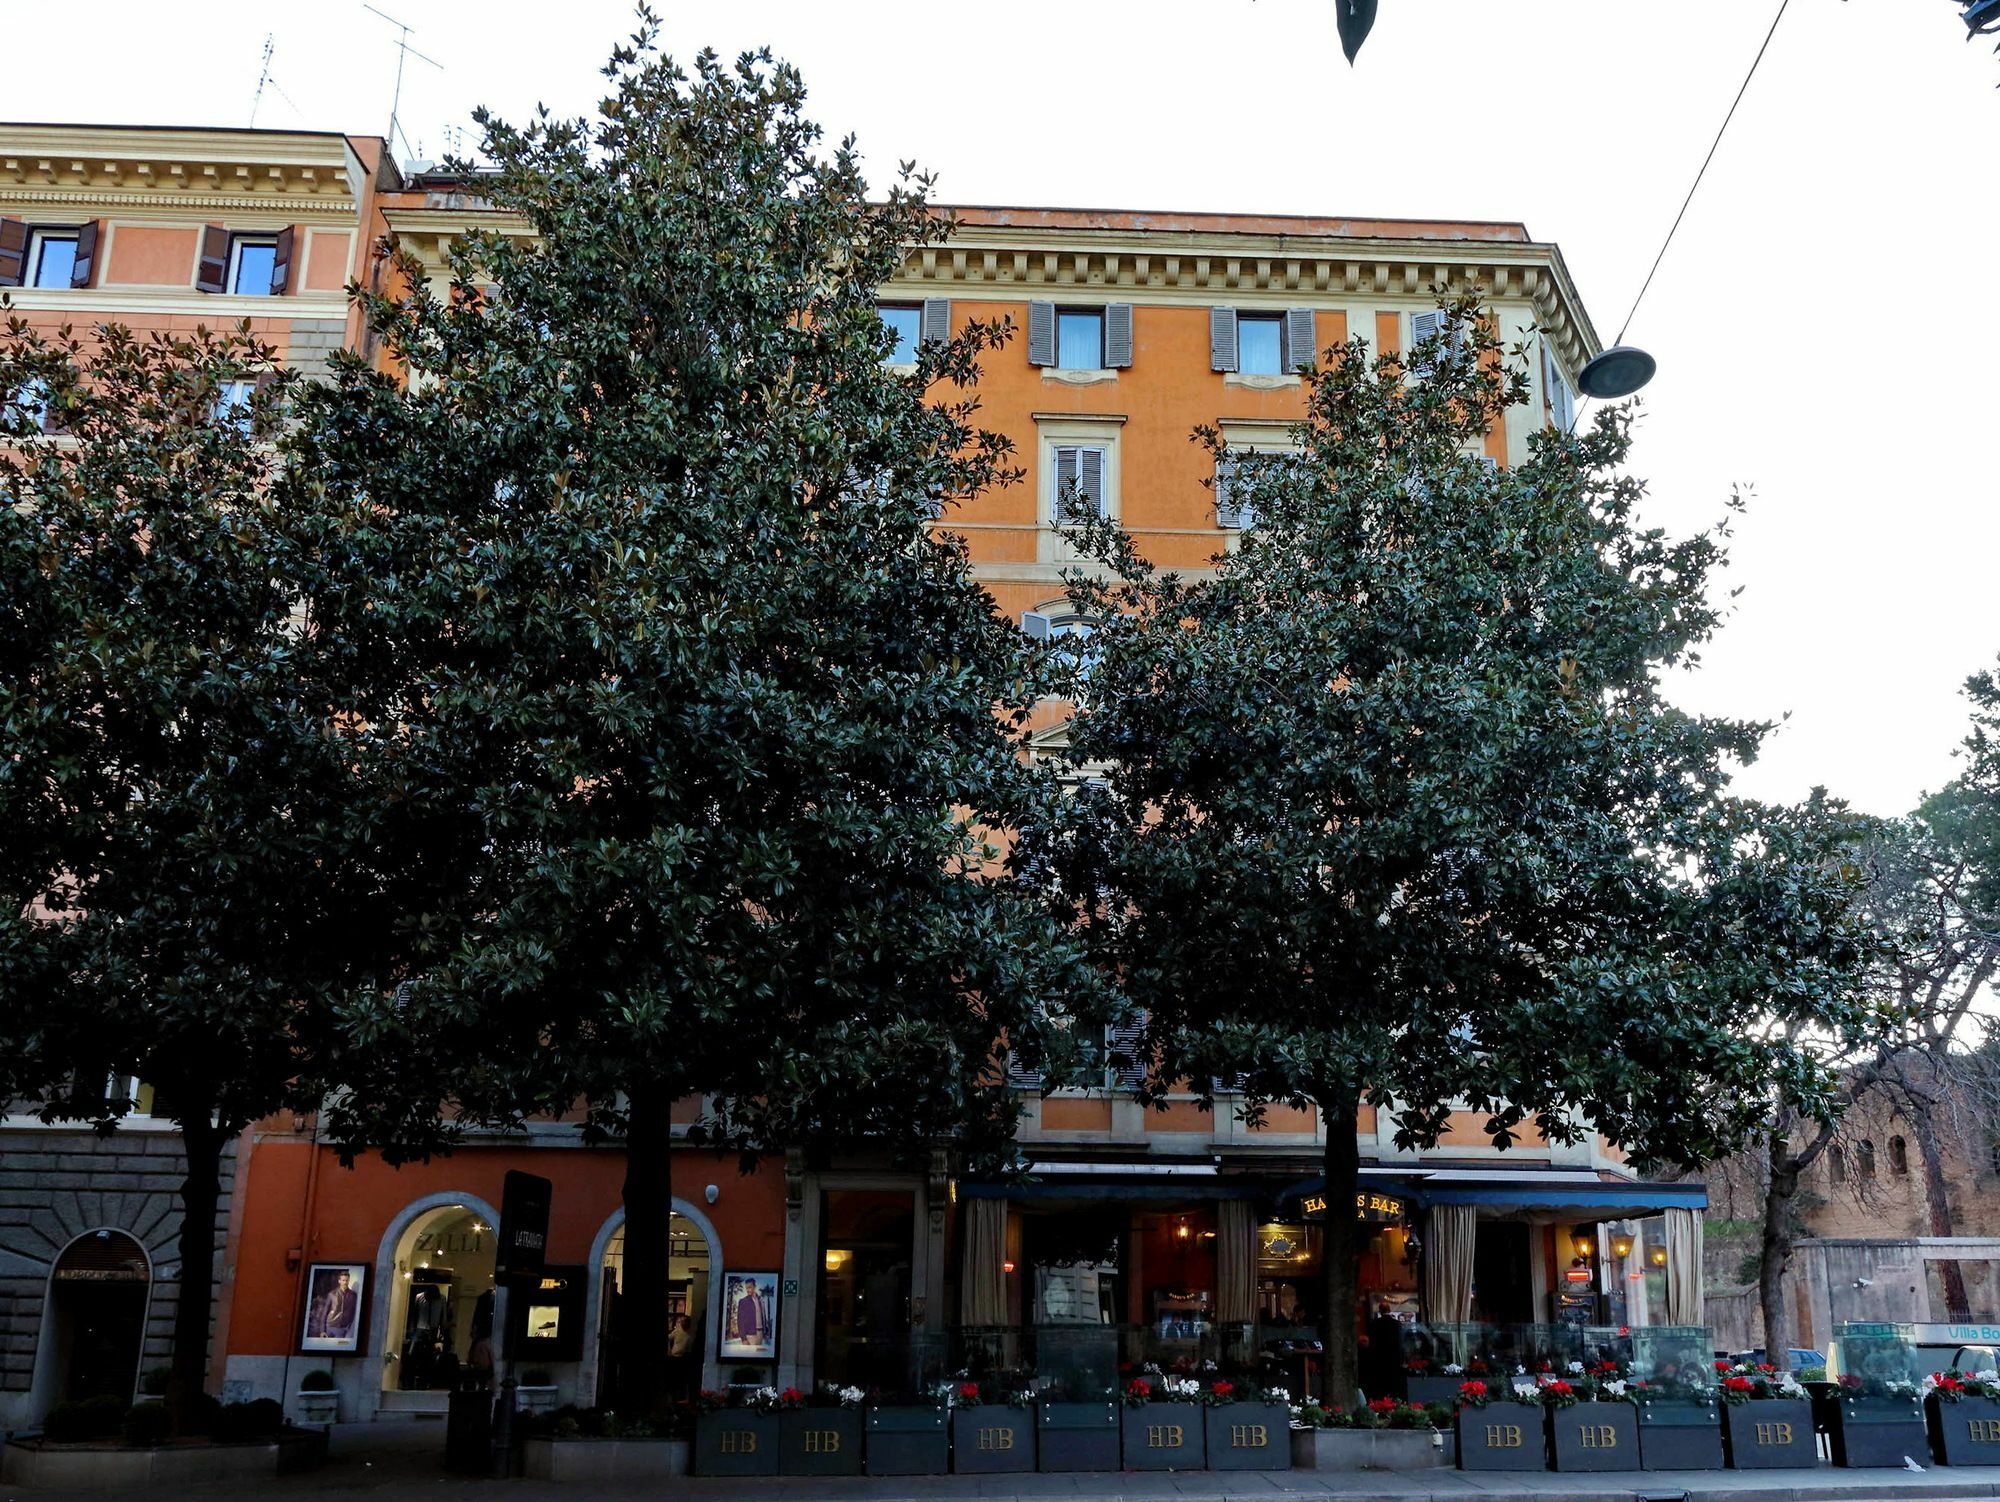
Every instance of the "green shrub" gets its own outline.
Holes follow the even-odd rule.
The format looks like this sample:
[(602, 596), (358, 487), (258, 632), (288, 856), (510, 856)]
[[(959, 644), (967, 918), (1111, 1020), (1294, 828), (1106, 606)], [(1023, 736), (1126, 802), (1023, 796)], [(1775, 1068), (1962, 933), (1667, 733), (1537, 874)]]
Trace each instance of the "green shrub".
[(128, 1446), (141, 1447), (152, 1447), (163, 1443), (171, 1433), (172, 1427), (171, 1417), (165, 1403), (147, 1402), (132, 1406), (124, 1415), (121, 1426), (123, 1442)]
[(304, 1373), (299, 1382), (299, 1392), (328, 1392), (337, 1390), (337, 1384), (333, 1374), (325, 1369), (315, 1369)]
[(283, 1406), (273, 1399), (260, 1399), (247, 1402), (222, 1405), (211, 1430), (212, 1437), (219, 1442), (243, 1442), (267, 1440), (276, 1436), (283, 1423)]
[(119, 1434), (128, 1404), (117, 1395), (100, 1395), (88, 1399), (58, 1404), (49, 1411), (43, 1422), (44, 1437), (54, 1442), (70, 1443), (109, 1438)]

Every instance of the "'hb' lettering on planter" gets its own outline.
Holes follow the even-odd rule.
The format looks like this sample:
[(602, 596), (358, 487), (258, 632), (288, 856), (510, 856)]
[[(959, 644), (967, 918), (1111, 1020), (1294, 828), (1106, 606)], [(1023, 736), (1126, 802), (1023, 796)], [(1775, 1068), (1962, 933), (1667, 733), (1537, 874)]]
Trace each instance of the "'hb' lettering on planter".
[(804, 1435), (805, 1449), (806, 1453), (838, 1453), (841, 1448), (839, 1430), (807, 1430)]
[(1489, 1448), (1520, 1448), (1523, 1443), (1521, 1426), (1509, 1424), (1505, 1425), (1493, 1424), (1486, 1426), (1486, 1443)]
[(721, 1441), (720, 1449), (722, 1454), (753, 1454), (757, 1448), (757, 1435), (753, 1430), (724, 1430), (720, 1437)]
[(1181, 1448), (1184, 1443), (1183, 1426), (1176, 1424), (1149, 1425), (1147, 1443), (1150, 1448)]
[(1793, 1440), (1793, 1428), (1789, 1422), (1760, 1422), (1755, 1427), (1756, 1443), (1760, 1445), (1790, 1445)]
[(984, 1450), (1011, 1450), (1014, 1446), (1014, 1430), (1010, 1427), (1002, 1426), (980, 1428), (977, 1437), (977, 1448)]
[(1973, 1419), (1968, 1421), (1969, 1438), (1972, 1443), (2000, 1443), (2000, 1419)]
[(1267, 1426), (1259, 1424), (1241, 1424), (1231, 1426), (1231, 1446), (1238, 1448), (1261, 1448), (1268, 1446), (1268, 1435)]
[(1617, 1437), (1615, 1425), (1583, 1425), (1578, 1429), (1582, 1448), (1608, 1449), (1617, 1447)]

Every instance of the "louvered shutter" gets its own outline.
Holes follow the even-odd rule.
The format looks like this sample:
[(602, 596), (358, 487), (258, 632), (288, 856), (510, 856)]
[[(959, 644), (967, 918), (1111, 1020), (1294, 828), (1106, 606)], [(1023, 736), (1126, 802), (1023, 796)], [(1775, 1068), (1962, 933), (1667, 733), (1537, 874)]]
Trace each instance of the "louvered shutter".
[(1415, 378), (1429, 377), (1433, 367), (1434, 356), (1416, 354), (1418, 345), (1441, 334), (1446, 324), (1446, 315), (1440, 310), (1412, 314), (1410, 322), (1410, 347), (1405, 353), (1405, 374)]
[(276, 238), (273, 268), (271, 278), (271, 291), (273, 295), (282, 295), (288, 291), (296, 242), (295, 227), (287, 226), (279, 232)]
[(1545, 338), (1542, 347), (1542, 367), (1550, 420), (1561, 431), (1567, 432), (1573, 424), (1575, 412), (1574, 400), (1551, 348)]
[(1048, 641), (1051, 633), (1051, 619), (1046, 613), (1032, 612), (1022, 612), (1021, 625), (1024, 634), (1033, 640)]
[(1316, 325), (1314, 310), (1309, 309), (1291, 309), (1286, 311), (1283, 324), (1285, 347), (1282, 366), (1289, 373), (1317, 358)]
[(922, 306), (921, 323), (921, 342), (948, 342), (950, 338), (951, 304), (950, 299), (925, 299)]
[(1006, 1077), (1008, 1085), (1017, 1089), (1040, 1091), (1044, 1077), (1044, 1071), (1023, 1065), (1017, 1052), (1010, 1047), (1007, 1058)]
[(204, 227), (197, 276), (197, 290), (206, 293), (220, 293), (224, 291), (227, 277), (229, 254), (229, 233), (224, 227), (211, 224)]
[(23, 284), (29, 229), (25, 222), (14, 219), (0, 219), (0, 287), (17, 287)]
[(1143, 1050), (1146, 1028), (1143, 1016), (1139, 1019), (1116, 1024), (1109, 1031), (1109, 1060), (1110, 1081), (1115, 1088), (1136, 1090), (1145, 1084), (1148, 1072)]
[(1078, 492), (1089, 505), (1094, 515), (1101, 517), (1106, 514), (1104, 477), (1105, 453), (1101, 448), (1086, 447), (1079, 451)]
[(1235, 372), (1238, 368), (1237, 314), (1233, 308), (1211, 308), (1210, 319), (1211, 367), (1216, 372)]
[(1105, 309), (1105, 342), (1104, 361), (1107, 368), (1129, 368), (1133, 361), (1132, 304), (1108, 304)]
[(1252, 525), (1251, 505), (1235, 493), (1237, 480), (1242, 468), (1241, 458), (1226, 456), (1218, 460), (1215, 479), (1215, 491), (1218, 526), (1225, 529), (1243, 529)]
[(100, 221), (92, 220), (84, 224), (78, 231), (75, 254), (70, 280), (72, 288), (89, 288), (94, 280), (95, 263), (100, 235)]
[(1056, 358), (1055, 312), (1054, 303), (1037, 301), (1029, 303), (1028, 334), (1028, 356), (1031, 366), (1053, 366)]

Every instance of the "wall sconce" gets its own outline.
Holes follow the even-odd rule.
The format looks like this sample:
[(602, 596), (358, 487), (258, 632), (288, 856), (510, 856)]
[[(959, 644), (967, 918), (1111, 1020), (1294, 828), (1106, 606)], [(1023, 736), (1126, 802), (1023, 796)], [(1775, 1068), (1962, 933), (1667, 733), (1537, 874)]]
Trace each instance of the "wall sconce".
[(1667, 1250), (1663, 1247), (1657, 1246), (1650, 1249), (1649, 1259), (1654, 1267), (1664, 1267), (1667, 1262)]
[(826, 1270), (830, 1272), (837, 1272), (850, 1260), (852, 1255), (850, 1251), (843, 1249), (828, 1249), (825, 1254), (824, 1263)]
[(1189, 1238), (1192, 1232), (1185, 1219), (1178, 1224), (1176, 1231), (1176, 1235), (1178, 1239), (1185, 1240)]
[(1623, 1260), (1629, 1257), (1633, 1249), (1634, 1239), (1628, 1235), (1621, 1235), (1614, 1238), (1612, 1242), (1613, 1255), (1619, 1260)]
[(1593, 1237), (1578, 1234), (1574, 1239), (1574, 1246), (1577, 1257), (1588, 1258), (1592, 1256), (1597, 1248)]
[(1002, 1266), (1003, 1273), (1011, 1275), (1015, 1273), (1016, 1269), (1016, 1263), (1008, 1259), (1008, 1261), (1003, 1261)]

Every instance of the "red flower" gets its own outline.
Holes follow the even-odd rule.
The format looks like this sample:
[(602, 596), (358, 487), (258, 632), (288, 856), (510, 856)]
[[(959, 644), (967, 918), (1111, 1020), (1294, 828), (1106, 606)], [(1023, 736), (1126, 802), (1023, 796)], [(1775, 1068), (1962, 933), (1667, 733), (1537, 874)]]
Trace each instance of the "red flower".
[(975, 1402), (980, 1396), (979, 1385), (975, 1382), (964, 1382), (959, 1385), (957, 1390), (958, 1396), (963, 1402), (970, 1403)]
[(1538, 1363), (1535, 1369), (1538, 1373), (1548, 1373), (1553, 1371), (1553, 1367), (1551, 1363), (1547, 1361), (1543, 1361)]
[(1570, 1385), (1565, 1381), (1559, 1379), (1550, 1381), (1545, 1384), (1546, 1390), (1558, 1396), (1570, 1396), (1573, 1391)]
[(1406, 1360), (1406, 1371), (1413, 1374), (1421, 1374), (1429, 1371), (1431, 1363), (1427, 1360), (1419, 1357)]
[(1219, 1380), (1212, 1384), (1211, 1391), (1216, 1397), (1227, 1397), (1234, 1393), (1235, 1387), (1232, 1382), (1225, 1380)]
[(1771, 1373), (1777, 1370), (1775, 1364), (1768, 1362), (1757, 1363), (1757, 1370), (1761, 1372)]
[(1716, 1360), (1713, 1364), (1715, 1372), (1724, 1373), (1729, 1372), (1732, 1368), (1731, 1363), (1725, 1360)]
[(1862, 1380), (1858, 1374), (1849, 1373), (1842, 1376), (1839, 1381), (1843, 1387), (1851, 1389), (1859, 1389), (1862, 1385)]
[(1396, 1399), (1384, 1397), (1369, 1401), (1367, 1406), (1371, 1412), (1384, 1413), (1394, 1411), (1399, 1405)]
[(1615, 1375), (1618, 1365), (1612, 1360), (1602, 1360), (1596, 1364), (1594, 1369), (1598, 1374), (1607, 1375)]
[(1469, 1380), (1461, 1384), (1460, 1389), (1461, 1395), (1469, 1399), (1475, 1399), (1484, 1397), (1488, 1391), (1487, 1386), (1484, 1382), (1476, 1380)]
[(1129, 1395), (1138, 1398), (1149, 1398), (1152, 1391), (1151, 1384), (1141, 1377), (1130, 1382), (1126, 1390)]
[(1722, 1381), (1722, 1387), (1733, 1392), (1753, 1392), (1756, 1388), (1757, 1384), (1747, 1377), (1738, 1375), (1725, 1377)]
[(794, 1386), (788, 1386), (779, 1395), (779, 1402), (782, 1407), (793, 1409), (801, 1408), (805, 1405), (807, 1395), (802, 1391)]

